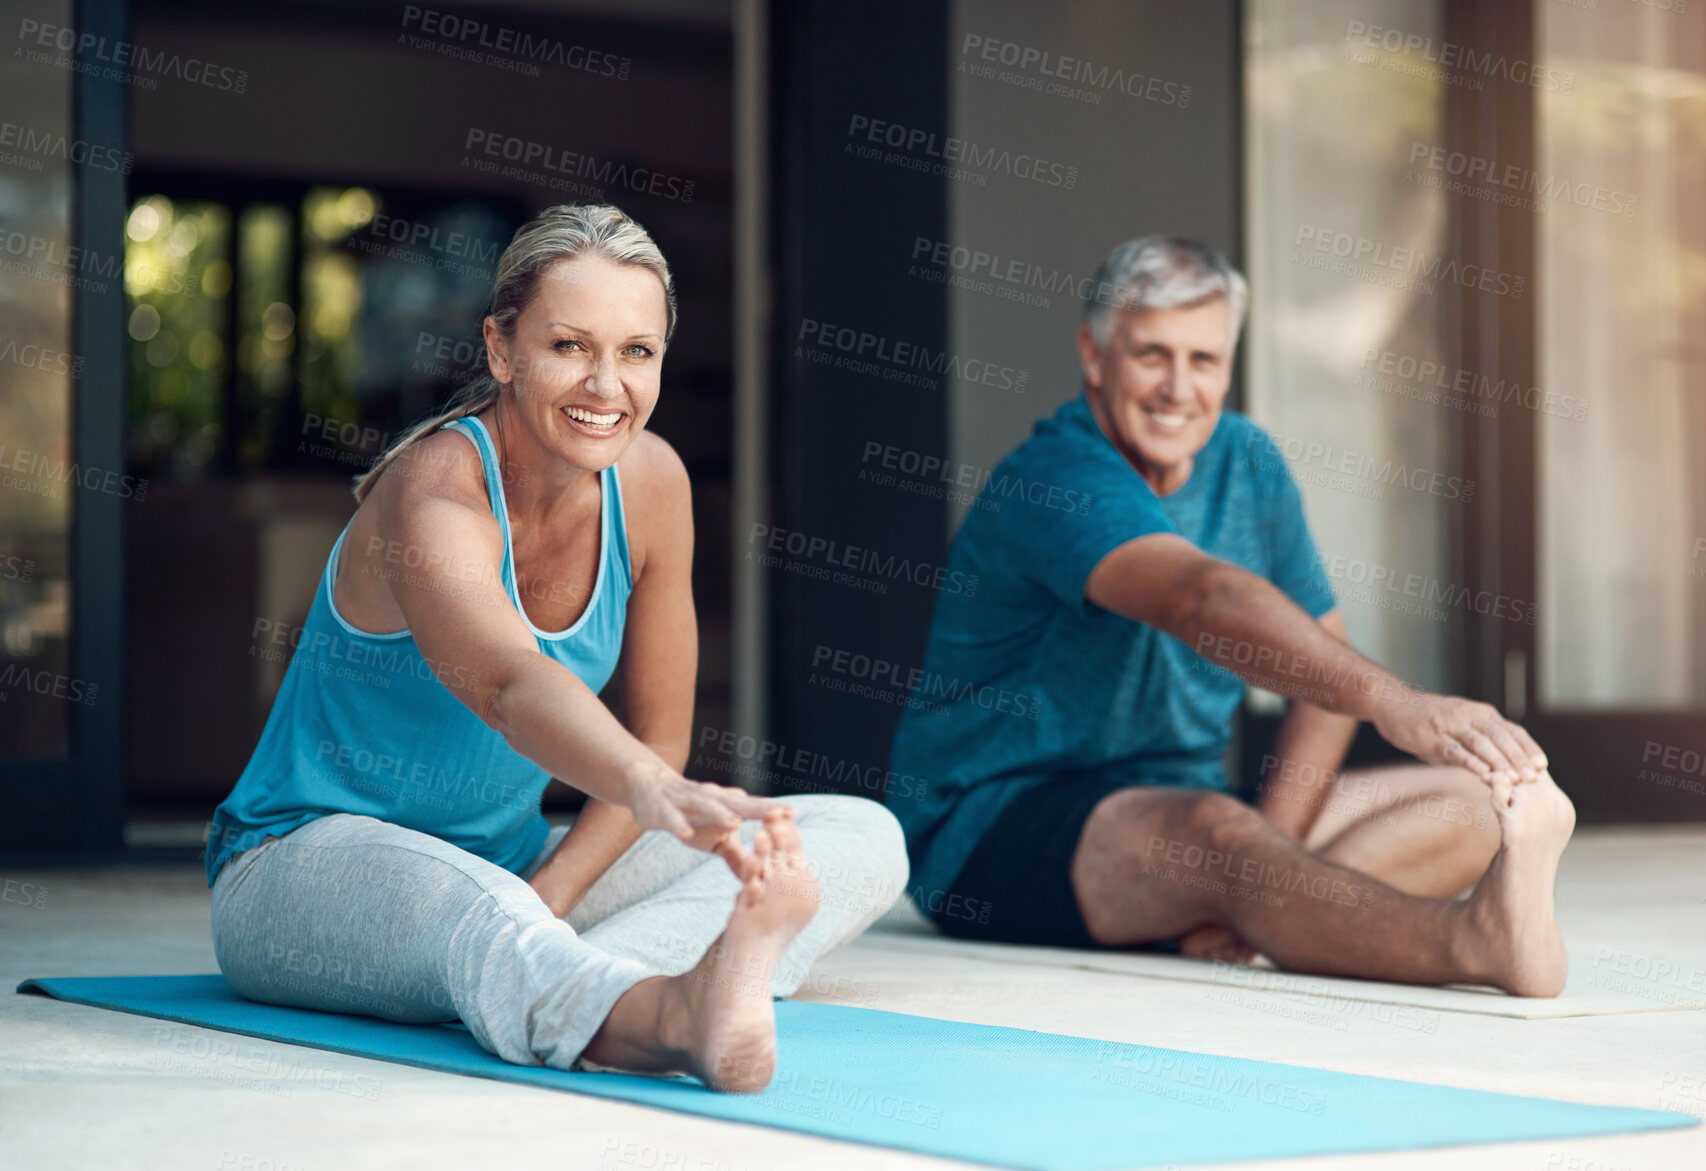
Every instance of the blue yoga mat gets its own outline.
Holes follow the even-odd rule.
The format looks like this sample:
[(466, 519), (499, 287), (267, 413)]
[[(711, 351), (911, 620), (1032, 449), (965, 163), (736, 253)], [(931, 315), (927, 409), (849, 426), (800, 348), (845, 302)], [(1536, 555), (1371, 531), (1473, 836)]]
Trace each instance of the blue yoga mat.
[(609, 1098), (697, 1115), (1008, 1167), (1055, 1171), (1076, 1171), (1565, 1137), (1688, 1126), (1700, 1120), (1685, 1114), (1570, 1103), (826, 1004), (784, 1001), (777, 1004), (780, 1063), (771, 1087), (757, 1095), (715, 1094), (691, 1079), (564, 1071), (515, 1065), (489, 1054), (460, 1026), (409, 1025), (253, 1003), (238, 997), (220, 975), (27, 980), (19, 986), (67, 1001), (380, 1060)]

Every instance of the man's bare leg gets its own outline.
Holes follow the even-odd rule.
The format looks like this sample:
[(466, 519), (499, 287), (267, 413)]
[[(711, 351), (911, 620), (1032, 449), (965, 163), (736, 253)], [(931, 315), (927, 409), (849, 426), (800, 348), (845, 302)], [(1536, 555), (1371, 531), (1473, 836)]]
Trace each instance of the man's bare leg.
[(1488, 784), (1465, 769), (1417, 765), (1347, 772), (1338, 777), (1325, 799), (1320, 813), (1305, 837), (1304, 847), (1326, 860), (1372, 876), (1405, 893), (1427, 897), (1453, 897), (1471, 888), (1488, 868), (1503, 838)]
[(1520, 995), (1556, 996), (1563, 984), (1568, 964), (1551, 910), (1556, 864), (1574, 824), (1574, 810), (1549, 777), (1535, 783), (1495, 788), (1490, 799), (1502, 833), (1502, 846), (1466, 903), (1414, 897), (1371, 877), (1313, 855), (1252, 808), (1225, 794), (1139, 788), (1112, 793), (1093, 810), (1072, 863), (1072, 879), (1092, 937), (1111, 947), (1172, 938), (1204, 923), (1221, 923), (1281, 966), (1292, 970), (1419, 983), (1471, 982), (1491, 984)]
[[(1379, 879), (1402, 893), (1433, 898), (1455, 897), (1468, 890), (1487, 869), (1502, 839), (1487, 783), (1462, 768), (1415, 765), (1345, 772), (1336, 778), (1304, 840), (1305, 848), (1325, 860)], [(1180, 936), (1180, 952), (1188, 957), (1247, 963), (1256, 952), (1227, 927), (1206, 923)]]
[(583, 1054), (588, 1060), (615, 1068), (647, 1072), (687, 1071), (715, 1089), (739, 1092), (761, 1091), (769, 1082), (775, 1066), (775, 1023), (770, 977), (777, 961), (818, 907), (818, 888), (804, 857), (799, 832), (790, 818), (769, 818), (754, 839), (753, 850), (761, 865), (743, 886), (725, 930), (692, 970), (674, 977), (655, 977), (639, 982), (621, 996)]

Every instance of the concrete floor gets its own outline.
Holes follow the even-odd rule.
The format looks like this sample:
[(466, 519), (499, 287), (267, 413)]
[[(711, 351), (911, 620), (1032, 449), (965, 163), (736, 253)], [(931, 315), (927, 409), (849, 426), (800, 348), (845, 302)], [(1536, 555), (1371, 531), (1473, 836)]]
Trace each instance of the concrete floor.
[[(342, 1169), (590, 1168), (602, 1171), (757, 1171), (764, 1168), (950, 1168), (963, 1164), (242, 1038), (218, 1058), (207, 1055), (206, 1031), (9, 993), (26, 976), (215, 972), (207, 925), (208, 896), (198, 867), (0, 873), (0, 1167), (15, 1171), (90, 1167), (278, 1171)], [(1706, 1116), (1706, 1010), (1664, 1008), (1706, 990), (1706, 826), (1646, 830), (1581, 830), (1565, 856), (1559, 884), (1560, 916), (1581, 978), (1620, 981), (1656, 1011), (1529, 1021), (1452, 1011), (1401, 1014), (1332, 1011), (1273, 991), (899, 952), (905, 916), (818, 965), (805, 996), (911, 1013), (1586, 1102), (1677, 1110)], [(1245, 1168), (1495, 1169), (1499, 1171), (1698, 1171), (1706, 1166), (1706, 1127), (1653, 1134), (1242, 1164)]]

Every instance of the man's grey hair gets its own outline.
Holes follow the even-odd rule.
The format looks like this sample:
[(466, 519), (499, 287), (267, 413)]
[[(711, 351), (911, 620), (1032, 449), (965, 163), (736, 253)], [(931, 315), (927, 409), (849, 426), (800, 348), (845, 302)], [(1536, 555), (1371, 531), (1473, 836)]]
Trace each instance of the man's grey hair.
[(1152, 235), (1124, 242), (1113, 249), (1095, 272), (1085, 299), (1082, 317), (1099, 349), (1108, 346), (1119, 310), (1138, 311), (1193, 306), (1216, 297), (1226, 298), (1231, 319), (1230, 348), (1235, 348), (1248, 302), (1248, 285), (1243, 275), (1217, 250), (1199, 241), (1176, 236)]

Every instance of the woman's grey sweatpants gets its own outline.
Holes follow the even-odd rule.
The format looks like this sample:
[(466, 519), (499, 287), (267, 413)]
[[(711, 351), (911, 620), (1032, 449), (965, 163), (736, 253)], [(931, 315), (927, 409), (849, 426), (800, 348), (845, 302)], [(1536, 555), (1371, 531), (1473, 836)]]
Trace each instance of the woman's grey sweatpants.
[[(621, 856), (564, 919), (555, 917), (525, 879), (554, 849), (568, 828), (554, 828), (540, 854), (520, 876), (438, 838), (363, 816), (334, 813), (232, 857), (219, 872), (212, 891), (212, 934), (219, 966), (235, 990), (251, 1000), (409, 1022), (461, 1020), (484, 1048), (510, 1062), (572, 1069), (620, 996), (642, 978), (686, 972), (700, 960), (728, 922), (740, 884), (722, 860), (659, 832), (647, 832)], [(788, 796), (821, 896), (820, 908), (772, 971), (772, 993), (784, 997), (799, 987), (817, 957), (854, 939), (899, 897), (909, 874), (902, 832), (886, 807), (859, 796)], [(748, 821), (741, 832), (749, 843), (759, 824)]]

